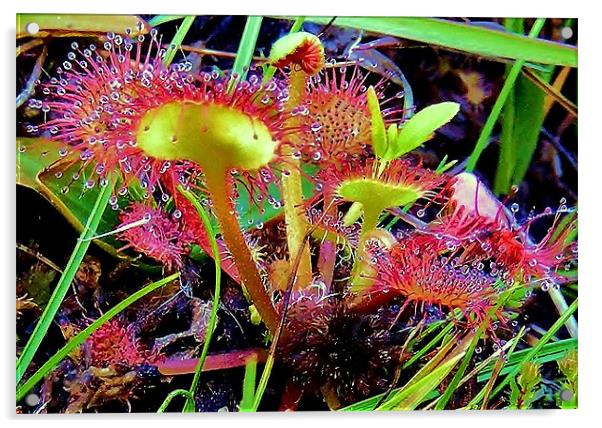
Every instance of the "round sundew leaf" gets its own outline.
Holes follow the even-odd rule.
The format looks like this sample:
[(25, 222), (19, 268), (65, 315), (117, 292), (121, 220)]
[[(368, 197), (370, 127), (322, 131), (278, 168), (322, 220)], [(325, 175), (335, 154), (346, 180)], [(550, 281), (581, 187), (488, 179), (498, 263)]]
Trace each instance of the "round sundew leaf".
[(272, 45), (269, 57), (270, 63), (275, 63), (280, 61), (293, 53), (301, 45), (307, 41), (314, 41), (319, 44), (320, 44), (319, 38), (311, 33), (303, 32), (294, 32), (296, 33), (291, 33), (284, 36), (279, 39)]
[(254, 118), (235, 109), (220, 105), (200, 104), (192, 102), (172, 102), (148, 111), (141, 119), (137, 132), (136, 139), (139, 147), (148, 155), (157, 159), (168, 160), (188, 160), (198, 164), (207, 173), (223, 173), (226, 169), (256, 170), (268, 164), (274, 156), (277, 145), (266, 125)]
[(364, 178), (345, 180), (339, 187), (338, 192), (339, 196), (348, 201), (361, 203), (365, 207), (370, 207), (371, 210), (376, 210), (381, 211), (385, 209), (405, 205), (419, 199), (422, 194), (419, 190), (412, 187), (402, 185), (383, 182), (376, 179)]
[(388, 161), (394, 160), (415, 149), (430, 139), (435, 131), (450, 121), (459, 112), (460, 104), (453, 102), (444, 102), (429, 106), (417, 113), (402, 126), (397, 135), (396, 139), (388, 142), (388, 150), (381, 159)]
[(371, 85), (366, 92), (368, 109), (371, 117), (371, 139), (372, 145), (375, 155), (379, 158), (383, 158), (383, 157), (387, 151), (387, 142), (385, 126), (380, 109), (378, 98), (374, 89)]

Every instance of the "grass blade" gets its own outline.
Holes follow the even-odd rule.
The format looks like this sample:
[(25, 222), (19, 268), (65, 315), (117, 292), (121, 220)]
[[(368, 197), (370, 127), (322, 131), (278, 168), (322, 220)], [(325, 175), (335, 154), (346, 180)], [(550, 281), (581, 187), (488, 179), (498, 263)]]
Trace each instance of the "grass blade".
[(176, 389), (178, 390), (171, 391), (161, 405), (157, 411), (157, 413), (164, 413), (167, 408), (173, 399), (179, 396), (184, 396), (188, 399), (190, 395), (189, 391), (182, 389)]
[(235, 72), (239, 77), (239, 79), (244, 80), (253, 56), (263, 17), (261, 16), (248, 16), (241, 38), (232, 70), (233, 75)]
[[(499, 145), (498, 165), (497, 166), (493, 189), (495, 194), (507, 193), (511, 185), (512, 176), (516, 160), (516, 152), (513, 142), (515, 118), (516, 118), (516, 106), (515, 97), (516, 91), (512, 88), (504, 105), (501, 114), (501, 131)], [(505, 27), (510, 31), (521, 34), (524, 32), (524, 18), (505, 18), (504, 23)], [(506, 77), (511, 72), (513, 65), (508, 64), (506, 67)]]
[[(489, 141), (494, 126), (498, 119), (504, 105), (525, 62), (525, 59), (520, 59), (515, 62), (510, 71), (488, 118), (484, 125), (473, 151), (468, 160), (466, 167), (466, 171), (470, 172), (474, 171), (479, 158)], [(531, 29), (528, 37), (533, 38), (538, 35), (545, 22), (545, 18), (538, 18)]]
[(444, 410), (451, 397), (456, 390), (472, 358), (476, 347), (484, 332), (486, 327), (489, 325), (489, 319), (486, 319), (480, 326), (470, 343), (467, 350), (465, 352), (464, 357), (457, 371), (454, 375), (451, 381), (447, 387), (444, 393), (440, 398), (435, 406), (435, 410)]
[(163, 59), (163, 63), (167, 66), (170, 65), (174, 58), (177, 51), (180, 47), (186, 35), (191, 27), (194, 20), (196, 16), (186, 16), (183, 21), (181, 26), (179, 27), (170, 44), (167, 50)]
[(186, 18), (186, 16), (184, 15), (158, 15), (151, 18), (148, 22), (148, 24), (152, 27), (154, 27), (172, 21)]
[(268, 381), (270, 377), (274, 362), (274, 356), (271, 352), (266, 361), (256, 392), (252, 406), (250, 410), (252, 412), (257, 412), (260, 403), (264, 393), (267, 386)]
[(563, 67), (552, 84), (550, 82), (551, 78), (553, 74), (553, 70), (546, 73), (542, 76), (533, 70), (526, 68), (522, 69), (522, 75), (539, 88), (545, 94), (544, 113), (545, 117), (553, 103), (556, 102), (570, 115), (577, 119), (578, 117), (578, 109), (577, 105), (560, 92), (566, 80), (571, 69), (570, 67)]
[[(565, 65), (573, 67), (577, 67), (577, 49), (573, 46), (523, 36), (496, 30), (477, 25), (433, 18), (395, 17), (337, 17), (333, 24), (338, 26), (355, 28), (441, 46), (447, 48), (487, 57), (519, 60), (545, 64)], [(333, 18), (329, 17), (308, 17), (307, 20), (321, 24), (326, 24)]]
[(464, 355), (464, 353), (460, 353), (442, 364), (420, 380), (396, 395), (396, 403), (390, 410), (413, 410), (428, 397), (428, 394), (432, 392), (449, 374)]
[(494, 365), (487, 383), (477, 396), (473, 401), (479, 400), (483, 400), (481, 407), (483, 411), (486, 407), (489, 401), (489, 396), (497, 379), (508, 359), (513, 353), (520, 340), (524, 335), (526, 328), (523, 326), (513, 340), (511, 346), (506, 355), (503, 352), (503, 346), (500, 350), (500, 353), (497, 360)]
[(454, 326), (454, 322), (450, 321), (437, 335), (424, 346), (419, 350), (404, 364), (402, 368), (405, 369), (409, 367), (421, 358), (435, 346), (441, 340), (451, 331)]
[(171, 282), (180, 276), (178, 272), (159, 281), (154, 282), (146, 286), (134, 293), (106, 312), (99, 318), (71, 339), (58, 351), (51, 357), (22, 385), (17, 387), (16, 396), (17, 401), (21, 400), (39, 381), (53, 370), (60, 362), (63, 359), (77, 347), (84, 343), (86, 339), (105, 323), (135, 302), (153, 291)]
[[(518, 185), (522, 182), (530, 164), (536, 149), (544, 119), (544, 102), (546, 97), (544, 92), (522, 74), (517, 80), (515, 88), (516, 93), (515, 102), (516, 114), (514, 126), (513, 144), (516, 149), (516, 159), (512, 176), (511, 185)], [(547, 80), (551, 77), (549, 75), (543, 80)], [(510, 191), (509, 187), (505, 192)]]
[(407, 389), (419, 382), (431, 373), (439, 366), (443, 364), (450, 356), (454, 351), (450, 352), (458, 338), (456, 334), (447, 338), (433, 357), (401, 388), (394, 393), (390, 394), (387, 398), (376, 410), (391, 410), (404, 399)]
[(206, 359), (213, 332), (215, 328), (217, 320), (217, 311), (219, 306), (221, 283), (221, 262), (220, 251), (215, 236), (216, 234), (208, 214), (195, 197), (189, 192), (179, 185), (178, 189), (188, 200), (195, 208), (202, 221), (210, 241), (215, 267), (215, 280), (214, 293), (210, 315), (210, 318), (208, 323), (201, 354), (189, 391), (184, 408), (184, 412), (192, 412), (195, 410), (194, 397), (198, 384), (201, 372)]
[[(547, 344), (541, 348), (536, 357), (533, 357), (532, 361), (542, 364), (548, 362), (557, 360), (563, 357), (568, 350), (577, 348), (578, 343), (576, 338), (570, 338)], [(524, 358), (531, 350), (530, 348), (514, 352), (511, 356), (509, 353), (507, 363), (500, 373), (500, 375), (504, 375), (512, 371)], [(492, 364), (489, 364), (482, 369), (477, 378), (477, 382), (482, 382), (487, 380), (491, 377), (493, 369)]]
[(61, 277), (53, 292), (51, 297), (40, 318), (30, 338), (24, 348), (16, 364), (16, 382), (19, 383), (37, 351), (51, 324), (87, 251), (91, 243), (90, 239), (95, 233), (112, 193), (111, 179), (109, 177), (107, 185), (100, 192), (90, 213), (87, 221)]
[(255, 402), (255, 388), (257, 368), (257, 357), (253, 357), (248, 360), (245, 366), (245, 372), (243, 382), (243, 390), (242, 397), (239, 408), (241, 412), (252, 411), (254, 400)]
[(455, 366), (458, 361), (465, 355), (467, 346), (473, 341), (467, 336), (459, 341), (457, 336), (453, 336), (445, 345), (441, 347), (437, 354), (418, 371), (400, 390), (385, 401), (377, 410), (391, 410), (395, 409), (404, 410), (410, 410), (418, 406), (428, 395), (432, 391), (443, 381)]

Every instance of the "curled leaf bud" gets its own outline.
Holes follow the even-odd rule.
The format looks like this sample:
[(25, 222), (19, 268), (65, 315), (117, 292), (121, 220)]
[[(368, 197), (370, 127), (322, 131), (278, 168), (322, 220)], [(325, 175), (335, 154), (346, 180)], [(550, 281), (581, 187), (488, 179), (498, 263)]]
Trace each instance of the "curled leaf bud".
[(274, 66), (278, 68), (289, 66), (294, 70), (299, 69), (310, 75), (314, 75), (321, 71), (325, 62), (324, 49), (318, 37), (310, 33), (302, 32), (297, 32), (286, 35), (275, 42), (272, 47), (269, 58), (270, 63)]

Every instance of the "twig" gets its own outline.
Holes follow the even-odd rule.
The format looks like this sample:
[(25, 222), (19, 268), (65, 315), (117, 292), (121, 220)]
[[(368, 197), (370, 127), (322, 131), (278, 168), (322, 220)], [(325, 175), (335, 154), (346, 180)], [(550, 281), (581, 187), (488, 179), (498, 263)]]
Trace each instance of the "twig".
[(57, 265), (49, 259), (44, 256), (40, 253), (22, 244), (16, 243), (16, 248), (34, 257), (41, 262), (45, 264), (51, 268), (59, 273), (63, 273), (62, 269)]
[(541, 130), (542, 133), (554, 147), (557, 151), (564, 155), (568, 161), (575, 170), (578, 170), (578, 164), (576, 159), (561, 145), (559, 137), (555, 136), (549, 131), (546, 128), (542, 127)]

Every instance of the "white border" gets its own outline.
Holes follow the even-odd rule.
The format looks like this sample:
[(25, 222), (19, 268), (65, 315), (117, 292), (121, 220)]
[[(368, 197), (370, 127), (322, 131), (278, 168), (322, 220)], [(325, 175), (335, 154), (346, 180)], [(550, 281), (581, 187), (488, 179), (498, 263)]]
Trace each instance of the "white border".
[[(254, 427), (286, 424), (287, 428), (305, 426), (311, 421), (356, 426), (368, 423), (379, 424), (449, 427), (454, 426), (490, 427), (522, 425), (571, 426), (589, 426), (602, 409), (601, 349), (600, 344), (602, 288), (596, 267), (600, 266), (602, 221), (600, 203), (602, 144), (600, 120), (600, 80), (602, 76), (600, 60), (600, 15), (591, 7), (575, 2), (508, 0), (501, 2), (471, 2), (462, 0), (419, 2), (406, 0), (354, 2), (339, 0), (300, 0), (295, 2), (251, 0), (206, 1), (196, 0), (146, 0), (139, 2), (128, 2), (123, 0), (71, 1), (43, 1), (21, 0), (16, 4), (2, 4), (3, 36), (3, 58), (8, 70), (3, 80), (2, 123), (5, 131), (2, 146), (1, 186), (4, 203), (1, 211), (3, 232), (2, 261), (5, 318), (1, 330), (5, 339), (2, 397), (3, 412), (8, 422), (25, 426), (58, 426), (66, 423), (106, 428), (107, 424), (117, 420), (142, 421), (150, 426), (159, 426), (168, 420), (176, 423), (217, 424), (221, 426)], [(579, 103), (581, 110), (579, 127), (580, 163), (579, 185), (580, 197), (580, 276), (581, 282), (579, 318), (580, 324), (579, 346), (580, 364), (580, 408), (576, 411), (480, 412), (447, 412), (379, 414), (331, 414), (321, 413), (248, 415), (104, 415), (96, 417), (74, 416), (14, 417), (14, 308), (12, 304), (15, 271), (14, 150), (15, 111), (12, 100), (15, 78), (14, 57), (15, 17), (17, 13), (143, 13), (203, 14), (306, 15), (337, 15), (464, 16), (472, 17), (518, 16), (579, 17)]]

